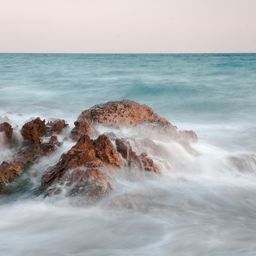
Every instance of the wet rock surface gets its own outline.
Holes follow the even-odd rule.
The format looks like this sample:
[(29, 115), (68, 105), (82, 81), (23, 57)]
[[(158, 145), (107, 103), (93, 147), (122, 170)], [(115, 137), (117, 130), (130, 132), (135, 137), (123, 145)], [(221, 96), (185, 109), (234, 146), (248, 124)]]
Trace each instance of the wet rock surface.
[(146, 153), (143, 153), (139, 155), (134, 152), (129, 142), (124, 139), (116, 139), (115, 141), (117, 148), (117, 150), (122, 156), (126, 161), (127, 165), (132, 168), (135, 168), (152, 172), (157, 173), (161, 172), (154, 162), (150, 157), (148, 157)]
[(11, 125), (7, 122), (4, 122), (0, 124), (0, 133), (3, 133), (4, 134), (5, 142), (6, 143), (12, 143), (13, 139), (13, 129)]
[[(155, 161), (150, 156), (143, 152), (138, 153), (132, 147), (128, 139), (119, 136), (115, 129), (130, 128), (134, 128), (140, 126), (150, 127), (152, 131), (160, 132), (169, 135), (168, 139), (188, 141), (195, 141), (197, 138), (195, 133), (191, 131), (180, 131), (165, 119), (156, 114), (150, 107), (128, 100), (110, 102), (100, 105), (95, 106), (81, 113), (77, 120), (74, 124), (75, 126), (70, 133), (70, 136), (76, 143), (65, 153), (60, 158), (55, 165), (49, 168), (42, 173), (40, 192), (47, 196), (62, 193), (64, 190), (66, 195), (71, 196), (85, 196), (89, 198), (99, 198), (109, 193), (112, 188), (111, 183), (112, 179), (111, 174), (125, 167), (131, 169), (159, 174), (160, 170)], [(69, 125), (63, 120), (59, 119), (47, 122), (37, 118), (23, 125), (20, 132), (23, 138), (21, 145), (16, 151), (13, 156), (13, 160), (9, 162), (5, 161), (0, 164), (0, 184), (7, 184), (23, 174), (26, 169), (27, 169), (41, 158), (52, 154), (61, 144), (57, 138), (65, 129)], [(13, 131), (12, 127), (8, 123), (0, 124), (0, 132), (4, 133), (7, 140), (11, 140)], [(110, 128), (114, 128), (113, 132), (101, 133), (98, 127), (100, 125)]]
[(13, 160), (9, 162), (5, 161), (0, 164), (0, 187), (11, 182), (16, 178), (23, 174), (23, 172), (42, 157), (50, 154), (55, 151), (60, 144), (56, 136), (52, 136), (46, 139), (49, 141), (43, 142), (43, 138), (46, 134), (46, 128), (45, 121), (42, 121), (39, 117), (29, 122), (24, 125), (21, 130), (21, 134), (24, 140), (20, 147), (16, 151), (13, 156)]
[(158, 132), (164, 133), (173, 139), (182, 140), (187, 139), (185, 140), (196, 141), (198, 136), (192, 131), (178, 131), (176, 126), (172, 125), (168, 120), (160, 116), (154, 112), (152, 108), (149, 107), (130, 100), (124, 100), (118, 101), (108, 102), (104, 104), (97, 105), (89, 109), (82, 112), (75, 123), (75, 126), (71, 133), (72, 138), (75, 140), (79, 139), (83, 135), (95, 136), (99, 135), (99, 131), (97, 130), (97, 126), (101, 125), (118, 129), (123, 128), (130, 128), (139, 126), (143, 125)]
[[(65, 154), (63, 154), (59, 162), (52, 168), (45, 173), (42, 178), (42, 189), (47, 188), (56, 183), (72, 185), (76, 182), (79, 181), (75, 186), (81, 187), (81, 180), (84, 180), (84, 177), (88, 177), (87, 171), (92, 170), (98, 173), (98, 168), (106, 167), (114, 169), (122, 167), (123, 162), (121, 156), (117, 152), (108, 137), (104, 135), (99, 136), (96, 140), (92, 140), (89, 136), (86, 135), (81, 137), (75, 145)], [(74, 180), (74, 177), (78, 177), (78, 174), (83, 172), (78, 172), (78, 167), (82, 167), (85, 171), (85, 175), (79, 175), (82, 176)], [(102, 180), (103, 175), (99, 175)], [(87, 182), (82, 182), (85, 184)]]
[(21, 132), (22, 135), (24, 139), (31, 143), (35, 145), (37, 145), (41, 144), (41, 140), (42, 138), (46, 133), (46, 127), (45, 120), (41, 120), (40, 118), (37, 118), (27, 123), (22, 127)]
[(57, 119), (57, 120), (47, 122), (46, 127), (47, 127), (47, 131), (48, 135), (54, 135), (62, 133), (63, 131), (68, 125), (65, 120), (61, 119)]
[(95, 132), (95, 125), (100, 124), (107, 126), (116, 128), (127, 127), (133, 127), (138, 125), (143, 124), (149, 123), (159, 125), (157, 126), (165, 127), (169, 126), (175, 129), (175, 127), (173, 126), (165, 119), (156, 114), (151, 108), (145, 105), (142, 105), (136, 102), (128, 100), (118, 101), (108, 102), (104, 104), (97, 105), (87, 110), (82, 112), (75, 123), (75, 127), (72, 132), (76, 138), (85, 133), (88, 135), (93, 135)]

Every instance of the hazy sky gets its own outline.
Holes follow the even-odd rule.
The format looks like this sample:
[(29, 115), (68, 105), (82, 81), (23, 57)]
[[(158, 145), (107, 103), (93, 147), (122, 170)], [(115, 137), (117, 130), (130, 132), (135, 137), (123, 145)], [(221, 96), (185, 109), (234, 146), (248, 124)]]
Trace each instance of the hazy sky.
[(0, 0), (0, 52), (121, 52), (252, 52), (256, 52), (256, 0)]

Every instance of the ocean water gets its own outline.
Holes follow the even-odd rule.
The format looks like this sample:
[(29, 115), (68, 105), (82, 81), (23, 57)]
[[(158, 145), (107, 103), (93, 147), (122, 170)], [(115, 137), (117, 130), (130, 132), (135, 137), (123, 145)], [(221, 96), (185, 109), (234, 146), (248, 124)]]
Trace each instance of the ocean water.
[[(125, 170), (121, 171), (113, 178), (114, 190), (110, 195), (94, 205), (76, 205), (66, 198), (52, 198), (44, 199), (18, 189), (14, 196), (0, 195), (0, 254), (13, 256), (30, 255), (172, 255), (178, 256), (217, 255), (255, 255), (256, 251), (256, 84), (256, 54), (224, 54), (170, 55), (164, 54), (144, 55), (20, 54), (0, 54), (0, 120), (10, 120), (18, 130), (25, 121), (38, 116), (46, 118), (65, 118), (71, 127), (80, 112), (94, 105), (111, 100), (129, 99), (147, 104), (160, 114), (182, 129), (193, 129), (200, 139), (192, 146), (198, 154), (192, 155), (179, 145), (171, 141), (165, 141), (153, 134), (124, 131), (137, 140), (135, 146), (138, 151), (145, 151), (157, 161), (162, 169), (162, 176), (132, 176)], [(71, 144), (67, 142), (51, 157), (43, 159), (31, 168), (35, 174), (31, 180), (34, 186), (39, 184), (42, 173), (51, 165), (57, 162), (61, 153), (67, 151)], [(0, 143), (0, 161), (11, 159), (11, 152)], [(151, 150), (145, 140), (150, 137), (155, 147)]]

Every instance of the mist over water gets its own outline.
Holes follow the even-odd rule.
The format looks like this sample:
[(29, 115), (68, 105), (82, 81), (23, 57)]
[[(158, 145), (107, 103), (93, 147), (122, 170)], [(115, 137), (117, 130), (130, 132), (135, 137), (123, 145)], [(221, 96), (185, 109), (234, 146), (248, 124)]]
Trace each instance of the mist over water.
[[(50, 157), (44, 158), (34, 165), (21, 182), (30, 192), (24, 193), (22, 185), (14, 195), (0, 195), (0, 250), (3, 255), (173, 255), (224, 255), (255, 255), (256, 247), (256, 139), (256, 54), (240, 55), (21, 55), (0, 55), (0, 121), (8, 120), (18, 129), (26, 121), (33, 117), (54, 118), (65, 118), (71, 126), (81, 111), (94, 105), (108, 101), (127, 98), (150, 105), (155, 111), (166, 118), (181, 129), (192, 129), (198, 134), (199, 142), (192, 145), (193, 152), (186, 151), (181, 145), (172, 141), (167, 141), (151, 131), (127, 130), (120, 131), (121, 135), (130, 137), (134, 148), (139, 152), (147, 152), (161, 168), (162, 172), (160, 176), (141, 173), (135, 175), (127, 170), (123, 170), (113, 176), (113, 192), (98, 203), (88, 205), (63, 197), (45, 198), (32, 196), (32, 191), (39, 184), (42, 173), (50, 166), (57, 162), (61, 154), (69, 149), (72, 143), (67, 140), (60, 149)], [(0, 161), (11, 158), (12, 152), (1, 144), (0, 136)]]

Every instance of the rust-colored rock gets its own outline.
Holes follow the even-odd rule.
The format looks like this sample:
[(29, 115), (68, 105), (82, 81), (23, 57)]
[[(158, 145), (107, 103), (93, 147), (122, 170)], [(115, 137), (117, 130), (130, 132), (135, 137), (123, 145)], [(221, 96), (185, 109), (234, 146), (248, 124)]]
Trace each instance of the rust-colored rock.
[(120, 167), (123, 165), (123, 162), (120, 156), (120, 153), (119, 155), (109, 139), (106, 135), (100, 135), (94, 142), (94, 148), (97, 156), (102, 162), (111, 166)]
[(15, 178), (21, 175), (23, 171), (24, 167), (24, 163), (22, 162), (16, 161), (12, 163), (4, 162), (0, 165), (0, 185), (3, 184), (5, 184), (11, 181)]
[(0, 126), (0, 132), (3, 132), (5, 136), (6, 142), (10, 143), (12, 142), (13, 134), (13, 129), (11, 125), (7, 122), (3, 122), (5, 123), (1, 123)]
[(130, 100), (124, 100), (120, 101), (115, 101), (104, 103), (106, 104), (97, 105), (89, 109), (82, 112), (75, 123), (75, 126), (71, 133), (71, 137), (75, 140), (79, 140), (80, 136), (86, 135), (91, 136), (98, 136), (97, 125), (101, 125), (115, 128), (132, 127), (143, 125), (148, 128), (163, 133), (176, 140), (183, 140), (195, 141), (197, 138), (195, 133), (191, 131), (178, 131), (176, 126), (172, 125), (168, 120), (162, 117), (157, 114), (149, 107)]
[[(132, 169), (143, 170), (154, 173), (159, 173), (160, 171), (156, 164), (146, 153), (138, 154), (133, 150), (128, 140), (124, 139), (119, 139), (117, 134), (122, 132), (120, 130), (116, 133), (110, 132), (100, 135), (99, 125), (119, 129), (126, 127), (131, 128), (137, 127), (133, 132), (138, 132), (138, 134), (145, 134), (144, 130), (149, 132), (150, 136), (156, 136), (162, 139), (174, 140), (184, 146), (187, 150), (191, 150), (189, 142), (197, 140), (196, 134), (191, 131), (180, 131), (164, 118), (155, 113), (150, 107), (128, 100), (121, 100), (123, 101), (109, 102), (101, 105), (97, 105), (81, 113), (76, 122), (74, 128), (71, 132), (71, 137), (77, 142), (67, 153), (63, 154), (57, 164), (45, 172), (42, 177), (40, 190), (47, 195), (55, 194), (62, 191), (68, 191), (67, 196), (83, 195), (93, 198), (98, 198), (106, 194), (111, 190), (110, 177), (111, 169), (120, 169), (124, 166), (128, 166)], [(8, 183), (12, 181), (23, 173), (26, 168), (42, 157), (50, 154), (55, 151), (60, 144), (57, 137), (67, 126), (65, 120), (58, 120), (47, 122), (37, 118), (23, 125), (21, 131), (24, 141), (11, 162), (3, 162), (0, 166), (0, 185)], [(13, 131), (11, 126), (7, 122), (0, 125), (0, 132), (4, 133), (7, 140), (11, 141), (13, 137)], [(70, 187), (66, 190), (62, 190), (61, 186)], [(152, 146), (149, 142), (146, 147)], [(115, 145), (111, 144), (114, 140)]]
[(116, 128), (127, 127), (133, 127), (142, 124), (152, 124), (156, 125), (160, 127), (168, 127), (174, 130), (177, 128), (170, 124), (166, 119), (161, 117), (155, 113), (151, 108), (145, 105), (142, 105), (133, 101), (127, 100), (120, 101), (106, 102), (108, 103), (97, 105), (81, 113), (78, 119), (75, 123), (75, 127), (72, 132), (73, 138), (77, 139), (82, 135), (94, 135), (96, 125), (99, 124)]
[(51, 136), (49, 140), (49, 142), (42, 143), (39, 147), (39, 155), (42, 156), (48, 155), (55, 151), (57, 147), (61, 145), (62, 144), (58, 141), (57, 136)]
[(0, 166), (0, 185), (9, 183), (22, 174), (25, 168), (30, 162), (34, 161), (34, 152), (28, 148), (23, 148), (15, 155), (14, 160), (15, 161), (9, 162), (4, 161)]
[(30, 142), (35, 145), (41, 144), (41, 139), (46, 133), (46, 127), (45, 120), (41, 120), (40, 118), (37, 118), (25, 124), (22, 128), (21, 133), (24, 139)]
[(101, 135), (95, 140), (90, 139), (89, 136), (82, 136), (74, 146), (65, 154), (63, 154), (59, 162), (51, 169), (44, 174), (42, 178), (42, 188), (46, 188), (55, 183), (61, 181), (62, 178), (68, 171), (73, 170), (79, 167), (82, 167), (90, 169), (95, 169), (101, 167), (110, 167), (114, 168), (121, 167), (122, 163), (121, 157), (116, 151), (113, 145), (107, 136)]
[(60, 134), (68, 125), (65, 120), (61, 119), (58, 119), (53, 121), (47, 122), (46, 127), (47, 125), (47, 133), (51, 135), (54, 134)]
[(10, 162), (3, 162), (0, 166), (0, 185), (6, 184), (13, 181), (13, 180), (21, 175), (28, 166), (32, 164), (43, 156), (48, 155), (54, 151), (56, 150), (56, 149), (60, 144), (58, 141), (56, 136), (52, 136), (49, 141), (36, 146), (32, 145), (24, 146), (26, 147), (21, 147), (18, 151), (14, 156), (14, 160)]
[(72, 129), (71, 134), (71, 138), (76, 141), (79, 140), (80, 137), (85, 135), (89, 136), (93, 135), (97, 135), (98, 134), (92, 123), (88, 121), (84, 120), (82, 121), (77, 121), (73, 124), (76, 126)]
[(123, 139), (116, 139), (115, 142), (117, 147), (117, 151), (121, 154), (123, 158), (127, 160), (127, 164), (132, 168), (137, 168), (156, 173), (158, 173), (160, 172), (158, 167), (157, 167), (152, 159), (148, 157), (149, 156), (145, 153), (138, 155), (133, 151), (129, 142)]

